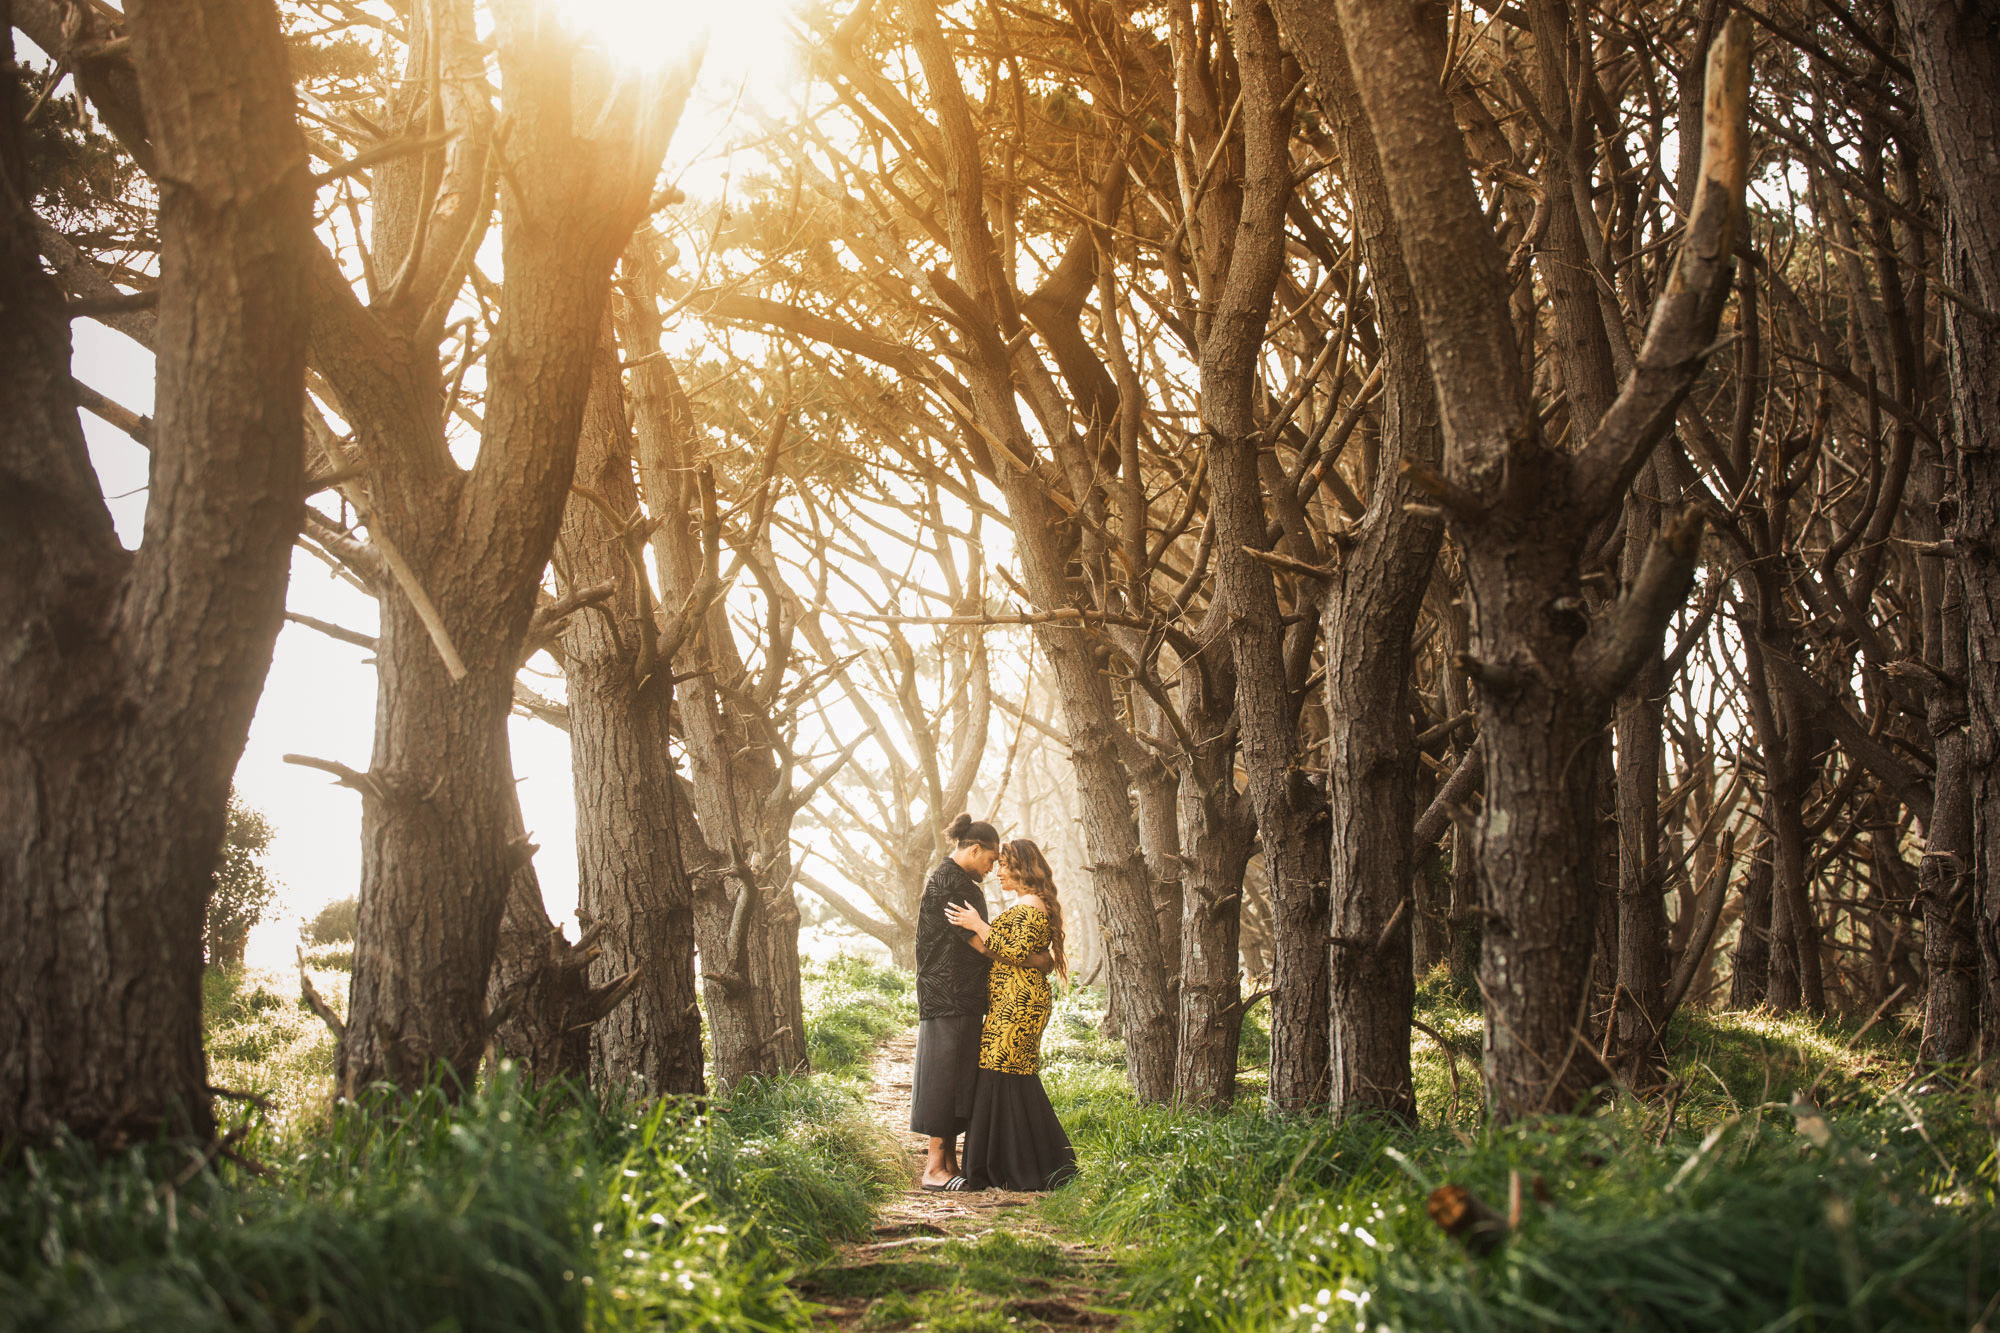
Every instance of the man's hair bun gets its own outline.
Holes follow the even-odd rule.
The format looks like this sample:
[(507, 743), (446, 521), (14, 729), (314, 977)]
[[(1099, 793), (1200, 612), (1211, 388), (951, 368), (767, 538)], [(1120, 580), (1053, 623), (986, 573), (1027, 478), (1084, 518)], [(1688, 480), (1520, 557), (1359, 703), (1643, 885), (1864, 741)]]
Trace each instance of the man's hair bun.
[(961, 813), (947, 826), (946, 835), (960, 846), (977, 845), (997, 850), (999, 843), (998, 832), (991, 823), (974, 820), (968, 813)]

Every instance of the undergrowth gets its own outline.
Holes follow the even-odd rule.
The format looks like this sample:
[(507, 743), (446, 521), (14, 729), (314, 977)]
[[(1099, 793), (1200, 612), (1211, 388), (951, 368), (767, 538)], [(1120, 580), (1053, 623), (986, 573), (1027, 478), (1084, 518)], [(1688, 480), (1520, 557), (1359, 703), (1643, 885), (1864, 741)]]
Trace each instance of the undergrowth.
[[(1900, 1086), (1908, 1054), (1889, 1037), (1831, 1023), (1757, 1015), (1687, 1015), (1668, 1033), (1678, 1090), (1664, 1099), (1615, 1098), (1593, 1114), (1489, 1126), (1478, 1113), (1478, 1015), (1435, 984), (1420, 993), (1420, 1017), (1455, 1049), (1464, 1088), (1454, 1107), (1443, 1055), (1427, 1036), (1414, 1039), (1422, 1125), (1268, 1116), (1254, 1093), (1220, 1116), (1138, 1105), (1085, 1064), (1068, 1064), (1051, 1077), (1056, 1102), (1086, 1167), (1078, 1183), (1052, 1199), (1049, 1214), (1126, 1256), (1124, 1305), (1143, 1330), (1380, 1329), (1966, 1329), (2000, 1307), (2000, 1224), (1996, 1224), (1992, 1100), (1957, 1091), (1918, 1096)], [(1477, 1259), (1430, 1221), (1425, 1196), (1446, 1181), (1464, 1186), (1504, 1216), (1518, 1197), (1518, 1221), (1495, 1252)]]
[[(868, 1229), (876, 1202), (902, 1173), (845, 1080), (820, 1076), (749, 1080), (706, 1104), (675, 1098), (644, 1105), (599, 1100), (563, 1083), (532, 1090), (506, 1061), (456, 1106), (434, 1089), (410, 1099), (380, 1093), (363, 1105), (324, 1105), (329, 1056), (322, 1026), (262, 978), (216, 973), (206, 988), (213, 1073), (269, 1100), (246, 1124), (242, 1158), (161, 1144), (103, 1160), (73, 1142), (22, 1153), (0, 1181), (0, 1330), (376, 1330), (765, 1329), (804, 1326), (808, 1312), (785, 1279)], [(845, 1070), (857, 1039), (901, 1022), (907, 977), (843, 961), (816, 973), (808, 1045)]]

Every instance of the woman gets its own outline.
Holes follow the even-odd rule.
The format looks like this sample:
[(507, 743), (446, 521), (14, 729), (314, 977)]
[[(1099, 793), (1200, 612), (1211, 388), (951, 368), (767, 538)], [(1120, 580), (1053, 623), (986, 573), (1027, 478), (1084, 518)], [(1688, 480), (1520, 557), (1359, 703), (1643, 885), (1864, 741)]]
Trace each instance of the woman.
[(1056, 967), (1067, 977), (1061, 907), (1049, 865), (1036, 843), (1023, 839), (1003, 844), (998, 861), (1001, 888), (1015, 895), (1017, 902), (989, 923), (969, 907), (955, 907), (946, 914), (953, 924), (973, 932), (972, 946), (991, 957), (988, 1011), (983, 1025), (972, 1112), (961, 1165), (969, 1187), (1032, 1191), (1055, 1188), (1077, 1172), (1074, 1152), (1039, 1079), (1039, 1046), (1053, 1002), (1047, 977), (1029, 963), (1038, 950), (1049, 949)]

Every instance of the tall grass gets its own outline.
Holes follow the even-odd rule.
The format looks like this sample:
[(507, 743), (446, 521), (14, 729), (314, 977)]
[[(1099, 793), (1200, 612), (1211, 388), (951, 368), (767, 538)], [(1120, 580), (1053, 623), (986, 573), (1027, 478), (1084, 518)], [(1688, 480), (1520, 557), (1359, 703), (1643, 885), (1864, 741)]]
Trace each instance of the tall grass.
[[(1896, 1086), (1893, 1042), (1860, 1040), (1836, 1025), (1761, 1016), (1693, 1017), (1669, 1034), (1685, 1089), (1669, 1107), (1618, 1100), (1591, 1117), (1542, 1119), (1495, 1129), (1476, 1117), (1477, 1074), (1461, 1059), (1474, 1109), (1447, 1116), (1449, 1082), (1434, 1044), (1419, 1037), (1419, 1087), (1431, 1087), (1423, 1127), (1268, 1116), (1252, 1096), (1223, 1116), (1136, 1105), (1064, 1070), (1052, 1084), (1085, 1166), (1083, 1178), (1051, 1204), (1056, 1215), (1128, 1255), (1126, 1300), (1138, 1329), (1967, 1329), (2000, 1303), (2000, 1245), (1990, 1104), (1965, 1093), (1914, 1098)], [(1503, 1214), (1516, 1187), (1522, 1200), (1518, 1224), (1493, 1255), (1474, 1259), (1429, 1220), (1425, 1195), (1445, 1181), (1463, 1184)], [(1478, 1019), (1440, 989), (1426, 988), (1425, 1019), (1458, 1048)], [(1792, 1110), (1795, 1091), (1817, 1099)]]
[[(770, 1329), (805, 1326), (809, 1313), (785, 1283), (788, 1274), (866, 1232), (877, 1199), (902, 1173), (846, 1082), (819, 1076), (749, 1081), (705, 1105), (673, 1098), (648, 1105), (598, 1100), (566, 1084), (531, 1090), (507, 1062), (456, 1106), (433, 1090), (410, 1100), (383, 1094), (365, 1105), (324, 1106), (325, 1030), (260, 979), (236, 973), (211, 976), (208, 995), (212, 1067), (270, 1098), (242, 1143), (262, 1161), (239, 1163), (167, 1144), (101, 1160), (76, 1143), (23, 1153), (0, 1180), (0, 1330), (375, 1330)], [(847, 962), (819, 973), (808, 1044), (855, 1064), (857, 1043), (899, 1024), (907, 978)]]

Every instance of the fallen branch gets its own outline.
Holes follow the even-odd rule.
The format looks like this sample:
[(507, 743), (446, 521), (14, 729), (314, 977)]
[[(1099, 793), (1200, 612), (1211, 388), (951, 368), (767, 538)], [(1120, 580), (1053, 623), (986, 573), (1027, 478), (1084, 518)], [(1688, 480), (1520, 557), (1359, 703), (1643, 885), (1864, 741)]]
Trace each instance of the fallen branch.
[(333, 1033), (336, 1044), (336, 1067), (340, 1062), (340, 1053), (346, 1039), (346, 1025), (318, 992), (307, 970), (302, 947), (298, 952), (302, 998), (309, 1009), (323, 1020)]

